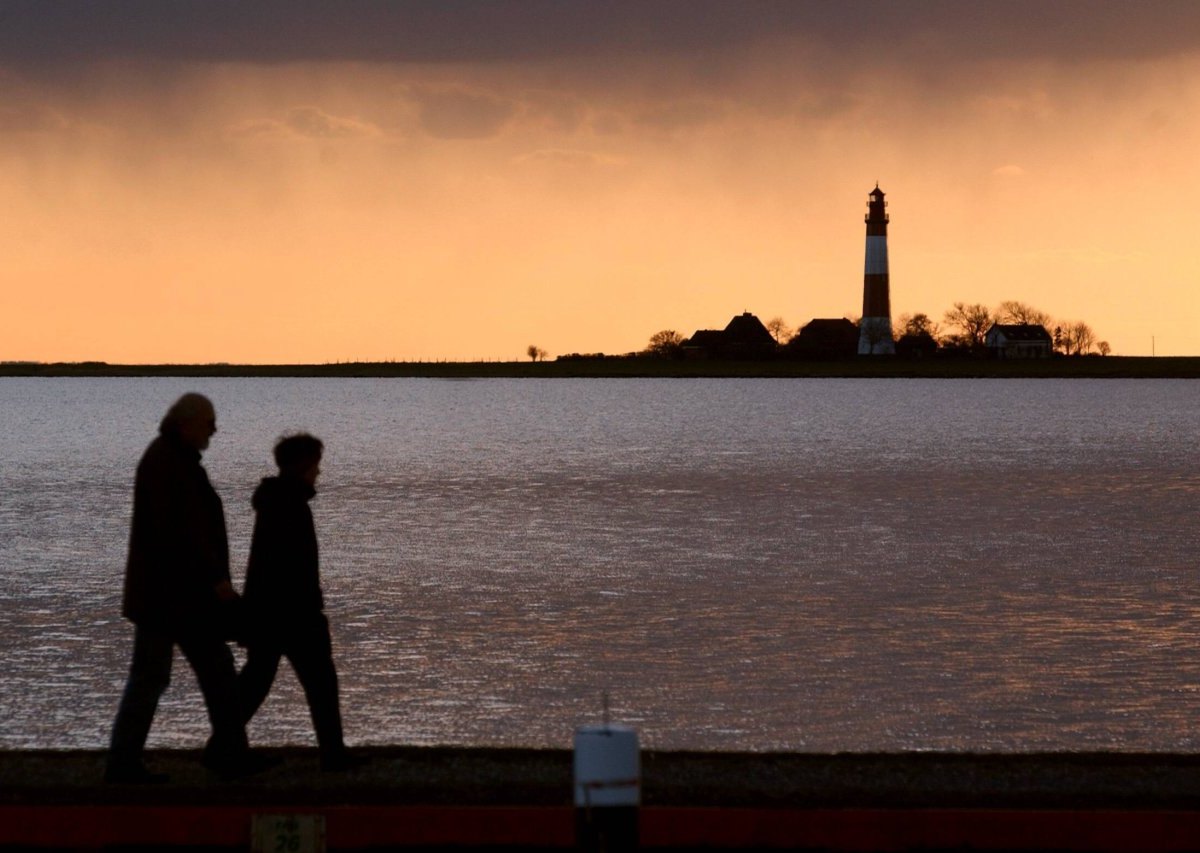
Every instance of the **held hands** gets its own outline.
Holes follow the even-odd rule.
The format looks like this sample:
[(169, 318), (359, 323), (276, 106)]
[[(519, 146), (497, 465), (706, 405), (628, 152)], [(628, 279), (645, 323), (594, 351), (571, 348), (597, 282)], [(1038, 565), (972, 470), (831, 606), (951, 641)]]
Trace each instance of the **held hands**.
[(229, 580), (224, 580), (213, 587), (217, 598), (217, 605), (215, 609), (213, 626), (222, 639), (236, 642), (240, 645), (246, 645), (246, 619), (243, 609), (243, 601), (233, 587)]

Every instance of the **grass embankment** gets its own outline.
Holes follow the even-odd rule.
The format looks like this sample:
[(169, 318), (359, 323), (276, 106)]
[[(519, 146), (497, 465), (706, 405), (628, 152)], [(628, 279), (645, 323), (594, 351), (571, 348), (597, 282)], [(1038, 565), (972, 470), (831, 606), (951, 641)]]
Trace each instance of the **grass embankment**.
[(1109, 356), (1018, 361), (936, 358), (921, 360), (890, 358), (863, 358), (823, 361), (741, 361), (632, 358), (591, 358), (536, 362), (374, 362), (297, 365), (172, 364), (160, 365), (123, 365), (94, 362), (0, 364), (0, 377), (253, 377), (422, 378), (468, 379), (473, 378), (994, 378), (1200, 378), (1200, 357), (1125, 357)]

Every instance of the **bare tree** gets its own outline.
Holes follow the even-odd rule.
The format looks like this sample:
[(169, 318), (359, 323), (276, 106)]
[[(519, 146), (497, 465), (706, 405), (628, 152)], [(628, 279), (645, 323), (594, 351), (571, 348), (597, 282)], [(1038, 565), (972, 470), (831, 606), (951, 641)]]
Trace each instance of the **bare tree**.
[(765, 324), (766, 329), (771, 333), (777, 343), (782, 344), (792, 337), (793, 331), (785, 322), (782, 317), (774, 317)]
[(539, 360), (544, 360), (548, 355), (547, 351), (544, 350), (535, 345), (531, 345), (526, 349), (526, 354), (535, 362)]
[(1062, 339), (1064, 352), (1068, 355), (1085, 355), (1090, 351), (1095, 342), (1095, 333), (1084, 321), (1063, 323)]
[(682, 335), (673, 330), (663, 330), (652, 335), (645, 351), (647, 354), (662, 357), (670, 357), (678, 354), (685, 339)]
[(995, 312), (995, 322), (1005, 324), (1022, 324), (1047, 326), (1050, 322), (1049, 315), (1027, 304), (1017, 301), (1003, 301)]
[(1096, 346), (1098, 351), (1101, 356), (1107, 356), (1111, 354), (1111, 347), (1109, 342), (1101, 340)]
[(951, 337), (957, 342), (969, 346), (983, 346), (987, 330), (992, 325), (993, 319), (989, 310), (986, 306), (977, 303), (968, 305), (961, 302), (955, 302), (952, 309), (945, 312), (944, 321), (959, 332)]

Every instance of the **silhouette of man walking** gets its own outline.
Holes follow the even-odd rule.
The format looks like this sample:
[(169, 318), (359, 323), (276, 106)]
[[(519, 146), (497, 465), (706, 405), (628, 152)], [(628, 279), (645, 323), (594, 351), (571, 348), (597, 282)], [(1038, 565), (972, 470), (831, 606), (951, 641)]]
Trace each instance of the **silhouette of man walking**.
[(230, 581), (227, 537), (222, 504), (199, 460), (217, 430), (214, 406), (205, 396), (189, 392), (168, 410), (137, 468), (122, 613), (135, 625), (133, 654), (128, 679), (114, 723), (105, 777), (111, 782), (140, 784), (166, 782), (166, 775), (148, 771), (143, 762), (143, 751), (158, 703), (170, 682), (174, 646), (178, 646), (194, 671), (206, 704), (213, 732), (204, 756), (205, 765), (226, 777), (244, 776), (265, 768), (271, 762), (250, 752), (238, 705), (234, 659), (222, 633), (228, 627), (223, 616), (238, 599)]

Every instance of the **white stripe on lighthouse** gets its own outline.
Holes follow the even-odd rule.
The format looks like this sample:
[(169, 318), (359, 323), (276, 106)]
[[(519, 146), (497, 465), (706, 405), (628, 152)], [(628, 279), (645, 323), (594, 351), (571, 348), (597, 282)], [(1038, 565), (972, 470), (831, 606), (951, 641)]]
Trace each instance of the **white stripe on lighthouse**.
[(894, 354), (895, 350), (890, 319), (886, 317), (863, 317), (860, 321), (860, 336), (858, 350), (859, 355), (888, 354)]
[(866, 241), (865, 275), (888, 275), (888, 267), (887, 236), (867, 236)]

